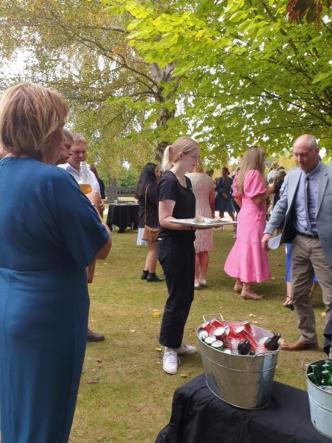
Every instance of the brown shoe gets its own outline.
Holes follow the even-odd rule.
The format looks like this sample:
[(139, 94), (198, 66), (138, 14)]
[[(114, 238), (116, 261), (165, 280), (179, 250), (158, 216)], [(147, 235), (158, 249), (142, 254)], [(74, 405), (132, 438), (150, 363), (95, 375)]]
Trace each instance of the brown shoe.
[(88, 329), (87, 334), (87, 341), (90, 342), (98, 342), (103, 341), (105, 340), (105, 336), (102, 334), (97, 332), (91, 331), (93, 330)]
[(300, 339), (295, 342), (289, 343), (283, 343), (280, 348), (281, 350), (292, 351), (312, 350), (317, 350), (318, 346), (317, 342), (310, 343), (308, 342), (304, 342), (304, 341)]

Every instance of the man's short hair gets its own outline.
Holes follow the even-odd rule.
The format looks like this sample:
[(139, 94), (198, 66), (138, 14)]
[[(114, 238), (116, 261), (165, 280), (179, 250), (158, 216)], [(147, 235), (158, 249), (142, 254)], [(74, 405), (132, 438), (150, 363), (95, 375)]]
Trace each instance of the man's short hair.
[(310, 135), (308, 135), (308, 145), (310, 149), (316, 149), (318, 148), (318, 144), (316, 138), (314, 136)]
[(307, 145), (309, 149), (318, 149), (318, 144), (316, 139), (313, 135), (309, 134), (304, 134), (296, 138), (293, 144), (293, 146), (297, 143), (299, 139), (306, 139)]
[(73, 138), (73, 144), (78, 145), (87, 145), (87, 142), (85, 138), (82, 134), (77, 133), (73, 133), (75, 134), (72, 134)]

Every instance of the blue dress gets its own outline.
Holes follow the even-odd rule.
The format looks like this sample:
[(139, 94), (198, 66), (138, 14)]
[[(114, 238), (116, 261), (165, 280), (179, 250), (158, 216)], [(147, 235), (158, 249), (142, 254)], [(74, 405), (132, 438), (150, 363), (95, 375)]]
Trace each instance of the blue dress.
[(68, 439), (73, 418), (86, 344), (88, 311), (89, 305), (85, 267), (90, 263), (108, 239), (108, 235), (91, 204), (81, 192), (75, 181), (66, 171), (30, 158), (6, 158), (0, 161), (0, 374), (1, 428), (3, 443), (66, 443)]
[[(217, 194), (215, 201), (215, 208), (220, 212), (236, 212), (233, 205), (232, 192), (232, 186), (233, 180), (230, 178), (224, 179), (223, 177), (219, 177), (216, 181), (216, 187), (215, 189)], [(223, 194), (224, 194), (228, 197), (226, 199)]]

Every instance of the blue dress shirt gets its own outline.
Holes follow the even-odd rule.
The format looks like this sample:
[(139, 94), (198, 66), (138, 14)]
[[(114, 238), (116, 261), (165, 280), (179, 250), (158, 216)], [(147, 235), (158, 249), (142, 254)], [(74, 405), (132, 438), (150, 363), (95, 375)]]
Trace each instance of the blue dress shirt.
[(307, 174), (302, 170), (295, 198), (294, 205), (295, 212), (294, 225), (295, 229), (300, 233), (308, 235), (317, 235), (317, 228), (316, 224), (319, 178), (318, 174), (323, 164), (319, 162), (315, 169)]

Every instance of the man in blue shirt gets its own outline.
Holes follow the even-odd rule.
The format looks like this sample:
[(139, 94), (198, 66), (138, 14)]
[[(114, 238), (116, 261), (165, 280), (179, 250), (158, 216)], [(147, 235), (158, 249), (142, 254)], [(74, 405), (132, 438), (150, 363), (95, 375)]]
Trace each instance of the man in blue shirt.
[(301, 336), (295, 343), (283, 343), (282, 349), (293, 351), (317, 348), (317, 341), (314, 312), (309, 295), (313, 275), (316, 274), (322, 290), (324, 304), (328, 313), (332, 307), (332, 168), (325, 165), (320, 161), (319, 151), (315, 137), (306, 133), (296, 139), (293, 146), (293, 153), (298, 167), (289, 172), (285, 179), (283, 194), (273, 210), (270, 219), (266, 226), (262, 240), (263, 247), (267, 247), (268, 242), (272, 235), (273, 231), (283, 225), (281, 242), (292, 242), (293, 246), (292, 258), (293, 290), (293, 299), (294, 307), (298, 317), (298, 326)]

